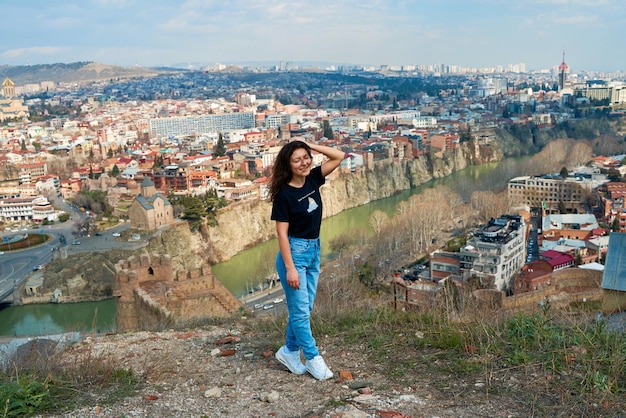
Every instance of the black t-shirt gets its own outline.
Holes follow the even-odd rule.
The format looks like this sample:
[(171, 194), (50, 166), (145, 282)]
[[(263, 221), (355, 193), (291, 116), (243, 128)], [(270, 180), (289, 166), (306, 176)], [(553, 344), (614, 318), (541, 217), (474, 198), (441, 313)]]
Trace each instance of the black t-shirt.
[(325, 183), (325, 178), (322, 174), (320, 165), (312, 169), (310, 173), (305, 179), (304, 187), (298, 188), (288, 185), (283, 186), (278, 193), (273, 202), (271, 220), (289, 223), (288, 235), (297, 238), (314, 239), (319, 237), (322, 217), (322, 202), (319, 187)]

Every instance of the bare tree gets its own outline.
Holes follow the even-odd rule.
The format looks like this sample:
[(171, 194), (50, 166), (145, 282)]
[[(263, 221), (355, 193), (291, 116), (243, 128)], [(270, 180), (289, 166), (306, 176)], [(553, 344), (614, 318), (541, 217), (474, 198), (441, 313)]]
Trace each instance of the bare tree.
[(381, 232), (384, 225), (389, 222), (389, 216), (384, 212), (379, 210), (375, 210), (370, 216), (368, 220), (369, 225), (373, 228), (375, 233), (378, 238)]
[(507, 213), (509, 209), (508, 201), (506, 191), (497, 194), (492, 191), (484, 191), (480, 192), (474, 192), (471, 197), (471, 206), (477, 213), (478, 221), (484, 222), (492, 218), (497, 218), (501, 215)]

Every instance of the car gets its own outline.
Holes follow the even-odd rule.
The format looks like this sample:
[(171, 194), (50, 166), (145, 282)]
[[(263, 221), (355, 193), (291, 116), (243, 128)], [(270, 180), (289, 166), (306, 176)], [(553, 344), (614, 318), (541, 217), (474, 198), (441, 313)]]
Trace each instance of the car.
[(117, 232), (113, 232), (112, 235), (114, 237), (121, 237), (121, 233)]
[(72, 245), (80, 245), (81, 243), (80, 241), (74, 240), (76, 241), (72, 241)]
[(272, 304), (267, 304), (263, 306), (263, 308), (264, 310), (268, 310), (274, 308), (274, 305)]
[(0, 255), (3, 255), (4, 253), (4, 251), (0, 251)]
[(258, 303), (254, 305), (254, 309), (261, 309), (263, 305), (259, 303)]
[(283, 299), (281, 298), (277, 298), (273, 300), (274, 305), (275, 304), (282, 303), (283, 301)]
[(102, 236), (102, 233), (98, 232), (97, 233), (96, 231), (95, 236)]

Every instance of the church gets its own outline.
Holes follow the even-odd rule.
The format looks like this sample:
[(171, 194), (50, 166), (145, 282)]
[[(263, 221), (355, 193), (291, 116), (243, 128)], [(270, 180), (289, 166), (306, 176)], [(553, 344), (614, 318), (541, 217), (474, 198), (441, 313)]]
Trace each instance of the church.
[(140, 193), (135, 199), (128, 210), (131, 228), (141, 229), (151, 231), (163, 226), (171, 224), (174, 220), (173, 213), (173, 207), (166, 197), (156, 191), (156, 187), (149, 177), (145, 177), (140, 186)]
[(2, 85), (0, 101), (0, 122), (13, 119), (21, 119), (25, 117), (29, 117), (28, 107), (23, 104), (23, 100), (16, 97), (15, 84), (8, 77), (3, 81)]

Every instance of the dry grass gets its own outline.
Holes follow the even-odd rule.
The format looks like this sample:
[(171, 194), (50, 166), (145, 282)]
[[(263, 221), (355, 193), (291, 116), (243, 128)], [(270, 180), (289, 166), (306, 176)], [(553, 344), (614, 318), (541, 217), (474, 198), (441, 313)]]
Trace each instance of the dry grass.
[[(595, 310), (577, 306), (558, 310), (548, 303), (532, 312), (506, 313), (483, 309), (468, 298), (454, 311), (442, 305), (423, 312), (394, 311), (389, 304), (390, 296), (384, 289), (377, 291), (365, 288), (356, 279), (335, 274), (329, 267), (321, 280), (312, 320), (314, 335), (322, 338), (323, 348), (332, 352), (353, 352), (365, 359), (367, 372), (385, 378), (374, 383), (377, 391), (398, 391), (404, 388), (427, 391), (433, 402), (443, 405), (477, 403), (495, 400), (508, 411), (518, 411), (519, 416), (552, 417), (618, 417), (626, 407), (625, 393), (626, 375), (626, 339), (623, 334), (607, 332), (604, 322), (595, 320)], [(176, 366), (165, 344), (161, 350), (145, 360), (132, 370), (121, 366), (118, 358), (84, 349), (78, 355), (56, 355), (44, 347), (34, 347), (32, 352), (12, 359), (1, 372), (0, 417), (26, 416), (41, 411), (52, 411), (57, 408), (92, 403), (94, 394), (98, 394), (98, 401), (112, 401), (135, 393), (141, 382), (158, 381), (174, 373)], [(187, 323), (181, 330), (219, 324), (220, 328), (243, 329), (243, 334), (263, 336), (246, 342), (254, 353), (276, 349), (282, 344), (286, 322), (285, 315), (269, 315), (240, 321), (236, 318)]]

